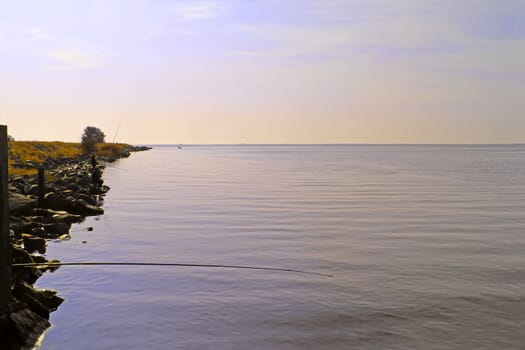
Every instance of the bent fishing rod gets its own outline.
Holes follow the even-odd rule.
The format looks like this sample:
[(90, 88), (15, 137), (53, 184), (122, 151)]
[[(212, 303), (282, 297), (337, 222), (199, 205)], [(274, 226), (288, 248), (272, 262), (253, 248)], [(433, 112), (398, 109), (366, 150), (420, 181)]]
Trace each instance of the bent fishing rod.
[(287, 272), (305, 274), (327, 277), (334, 277), (333, 275), (308, 271), (292, 269), (271, 267), (236, 265), (206, 264), (180, 263), (162, 263), (140, 262), (63, 262), (49, 261), (51, 262), (37, 263), (16, 263), (12, 264), (12, 268), (46, 267), (75, 266), (152, 266), (175, 267), (189, 267), (212, 268), (246, 269), (255, 270), (261, 270)]

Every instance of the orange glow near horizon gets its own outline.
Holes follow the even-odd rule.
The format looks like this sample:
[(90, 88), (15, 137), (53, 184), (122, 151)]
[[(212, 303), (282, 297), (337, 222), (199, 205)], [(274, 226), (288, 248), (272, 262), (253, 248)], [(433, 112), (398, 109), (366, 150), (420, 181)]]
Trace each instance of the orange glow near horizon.
[(132, 143), (517, 143), (525, 142), (525, 100), (521, 96), (525, 83), (525, 29), (516, 15), (525, 5), (511, 2), (471, 6), (452, 1), (440, 1), (440, 7), (411, 2), (325, 1), (310, 0), (299, 4), (281, 4), (276, 12), (272, 3), (220, 2), (202, 2), (197, 8), (189, 2), (163, 2), (133, 1), (122, 3), (94, 2), (73, 4), (60, 0), (49, 4), (7, 4), (0, 15), (0, 77), (0, 122), (9, 126), (10, 132), (16, 139), (78, 141), (84, 127), (90, 125), (100, 127), (111, 141), (121, 121), (117, 141)]

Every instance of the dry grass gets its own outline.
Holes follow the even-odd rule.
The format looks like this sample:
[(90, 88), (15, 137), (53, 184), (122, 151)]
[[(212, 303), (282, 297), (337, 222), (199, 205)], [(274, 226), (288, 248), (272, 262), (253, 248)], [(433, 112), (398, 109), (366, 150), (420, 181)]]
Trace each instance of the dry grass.
[[(11, 141), (8, 146), (9, 148), (9, 175), (28, 175), (36, 173), (36, 168), (31, 167), (31, 164), (39, 164), (44, 162), (48, 159), (75, 158), (82, 154), (80, 146), (80, 143), (52, 142), (35, 141)], [(27, 166), (29, 168), (22, 168), (14, 167), (13, 165)]]
[(26, 141), (13, 141), (9, 143), (9, 158), (15, 160), (25, 163), (30, 162), (35, 162), (40, 163), (50, 158), (56, 159), (61, 158), (73, 158), (81, 155), (82, 154), (79, 142), (78, 143), (54, 142)]
[(96, 144), (96, 153), (98, 156), (109, 157), (118, 157), (118, 156), (123, 154), (130, 146), (126, 144), (116, 143), (98, 143), (100, 144)]
[(32, 175), (37, 173), (37, 170), (35, 169), (18, 168), (14, 168), (10, 166), (9, 169), (9, 175), (12, 176), (19, 176)]
[[(11, 141), (9, 144), (9, 175), (26, 175), (35, 174), (37, 170), (32, 165), (40, 164), (44, 162), (48, 159), (53, 159), (74, 158), (82, 156), (82, 149), (80, 143), (60, 142), (28, 141)], [(130, 145), (122, 144), (96, 144), (98, 156), (118, 157)], [(14, 167), (15, 164), (23, 166), (22, 168)]]

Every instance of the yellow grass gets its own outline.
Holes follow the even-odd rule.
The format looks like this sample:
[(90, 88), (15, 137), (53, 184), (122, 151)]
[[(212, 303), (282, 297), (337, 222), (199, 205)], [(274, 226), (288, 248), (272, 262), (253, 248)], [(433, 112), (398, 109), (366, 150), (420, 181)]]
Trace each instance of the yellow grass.
[(98, 143), (100, 144), (96, 144), (97, 154), (98, 156), (111, 157), (118, 157), (118, 156), (123, 154), (130, 146), (126, 144), (116, 143)]
[[(8, 146), (9, 148), (9, 175), (27, 175), (36, 173), (36, 168), (14, 168), (13, 164), (29, 165), (27, 163), (40, 164), (49, 159), (75, 158), (82, 155), (82, 149), (80, 143), (63, 142), (27, 141), (10, 141)], [(103, 156), (118, 157), (130, 146), (126, 144), (97, 144), (97, 156)]]
[(28, 163), (38, 164), (42, 163), (48, 159), (73, 158), (82, 154), (80, 143), (51, 142), (37, 141), (11, 141), (8, 146), (9, 148), (9, 175), (27, 175), (36, 173), (36, 168), (14, 168), (12, 164), (28, 165)]

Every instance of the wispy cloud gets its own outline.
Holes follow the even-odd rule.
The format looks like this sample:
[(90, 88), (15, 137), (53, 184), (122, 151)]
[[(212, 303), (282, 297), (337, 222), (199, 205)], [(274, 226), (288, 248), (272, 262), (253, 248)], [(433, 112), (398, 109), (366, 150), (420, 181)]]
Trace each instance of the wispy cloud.
[(108, 63), (110, 57), (115, 56), (113, 51), (105, 50), (98, 43), (76, 36), (72, 36), (61, 34), (55, 31), (50, 30), (44, 26), (26, 26), (18, 24), (12, 24), (4, 22), (0, 22), (0, 39), (2, 39), (4, 45), (0, 46), (0, 52), (5, 52), (13, 57), (32, 57), (31, 61), (26, 59), (25, 62), (32, 62), (46, 70), (59, 71), (68, 71), (92, 69), (100, 68)]
[(292, 26), (268, 24), (260, 24), (258, 25), (241, 25), (236, 29), (253, 37), (253, 41), (247, 41), (251, 47), (253, 42), (259, 42), (263, 41), (267, 43), (264, 48), (254, 48), (233, 50), (228, 53), (237, 56), (275, 58), (285, 58), (304, 57), (312, 55), (319, 55), (335, 57), (343, 57), (348, 55), (352, 46), (356, 44), (359, 40), (356, 33), (348, 26), (339, 25), (331, 26), (306, 26), (296, 25)]
[[(435, 72), (455, 78), (462, 72), (469, 72), (469, 78), (475, 76), (481, 79), (501, 75), (503, 80), (512, 72), (521, 74), (524, 70), (525, 40), (517, 23), (503, 35), (500, 23), (505, 21), (512, 6), (497, 5), (487, 2), (473, 8), (456, 2), (442, 5), (438, 2), (423, 3), (412, 0), (401, 1), (379, 0), (375, 2), (343, 0), (327, 1), (305, 0), (306, 5), (297, 10), (298, 14), (294, 21), (248, 23), (238, 25), (236, 29), (251, 38), (244, 40), (245, 45), (229, 51), (230, 55), (251, 59), (291, 60), (295, 63), (332, 65), (336, 62), (345, 62), (345, 70), (364, 71), (404, 72), (405, 76), (415, 73)], [(497, 28), (489, 33), (480, 30), (490, 26), (477, 23), (482, 19)], [(252, 43), (265, 43), (258, 47)], [(491, 35), (496, 31), (499, 36)]]
[(24, 28), (23, 31), (33, 38), (33, 39), (45, 41), (55, 41), (59, 39), (57, 37), (46, 30), (40, 27), (30, 27), (28, 28)]
[(267, 57), (271, 55), (272, 54), (268, 51), (254, 50), (243, 50), (241, 51), (231, 51), (230, 54), (232, 55), (239, 56), (258, 57)]
[(162, 25), (157, 24), (153, 25), (147, 25), (139, 29), (137, 37), (144, 41), (148, 41), (154, 39), (164, 36), (171, 35), (181, 36), (185, 36), (194, 34), (194, 32), (190, 30), (178, 29), (170, 28), (169, 25)]
[(216, 2), (187, 2), (183, 3), (177, 4), (173, 7), (173, 12), (181, 19), (185, 21), (201, 20), (210, 19), (218, 16), (219, 12), (219, 4)]
[(63, 71), (81, 70), (97, 68), (103, 66), (109, 55), (101, 52), (76, 51), (70, 50), (60, 50), (56, 51), (51, 51), (44, 53), (44, 56), (53, 62), (43, 67), (48, 70)]

